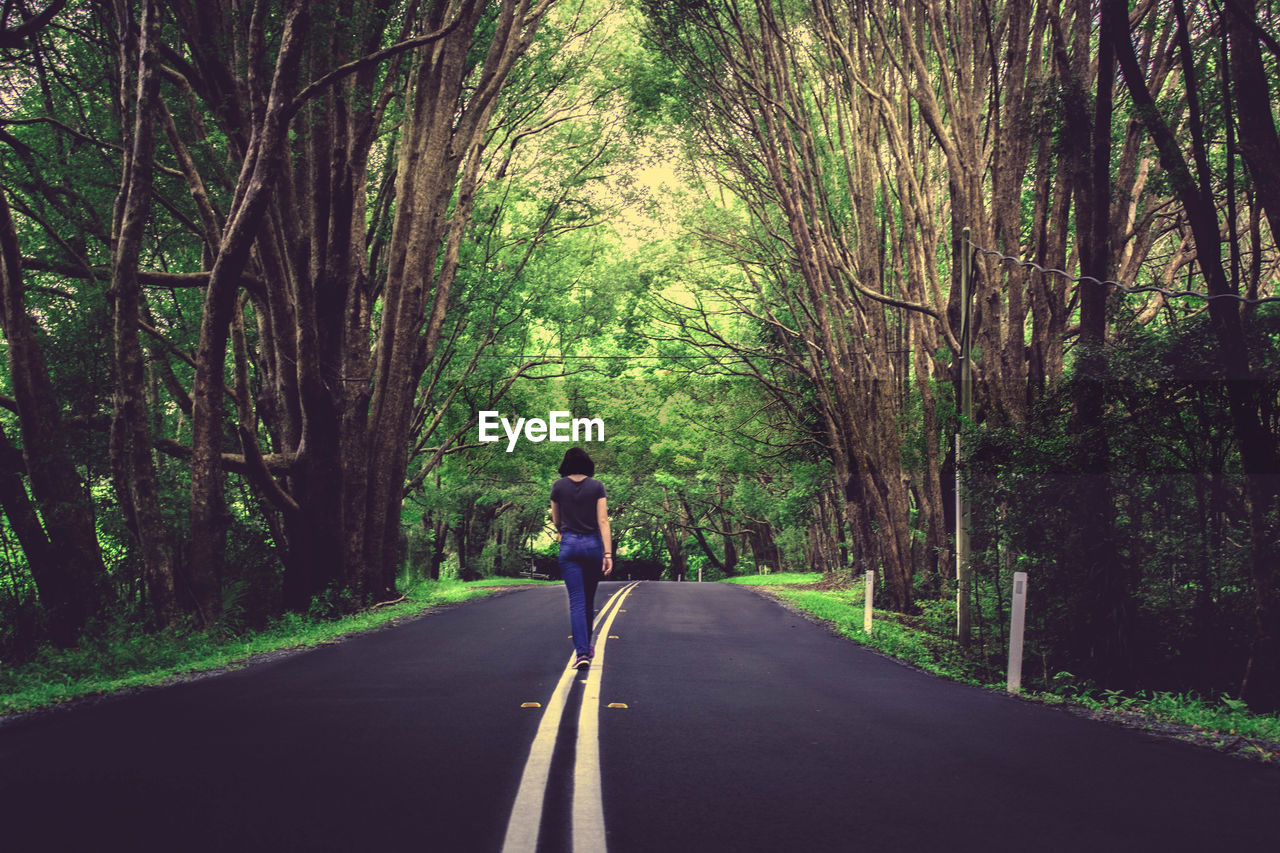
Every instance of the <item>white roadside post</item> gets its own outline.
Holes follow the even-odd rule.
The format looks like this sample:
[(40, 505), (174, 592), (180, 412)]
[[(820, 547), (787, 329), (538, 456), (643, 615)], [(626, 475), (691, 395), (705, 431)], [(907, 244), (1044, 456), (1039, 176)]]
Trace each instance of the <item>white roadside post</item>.
[(873, 605), (874, 593), (875, 571), (867, 571), (865, 574), (865, 594), (864, 617), (864, 632), (868, 634), (872, 633)]
[(972, 315), (970, 303), (972, 298), (972, 269), (973, 253), (969, 228), (963, 228), (960, 244), (960, 281), (961, 323), (958, 358), (960, 386), (960, 422), (955, 436), (956, 566), (957, 595), (956, 612), (956, 636), (961, 647), (968, 647), (971, 633), (970, 532), (972, 524), (972, 509), (961, 483), (963, 465), (961, 431), (964, 423), (972, 421), (973, 389), (971, 348)]
[(1013, 588), (1012, 609), (1007, 676), (1007, 689), (1010, 694), (1020, 693), (1023, 655), (1023, 644), (1025, 625), (1025, 614), (1027, 590), (1027, 572), (1015, 572), (1013, 578)]

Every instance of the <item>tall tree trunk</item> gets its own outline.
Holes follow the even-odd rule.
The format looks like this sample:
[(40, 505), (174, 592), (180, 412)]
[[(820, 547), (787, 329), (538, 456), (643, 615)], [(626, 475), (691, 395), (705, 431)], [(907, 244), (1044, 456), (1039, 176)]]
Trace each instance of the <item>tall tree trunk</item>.
[(723, 563), (723, 569), (725, 574), (731, 576), (735, 574), (738, 561), (738, 549), (735, 541), (736, 537), (728, 533), (723, 536), (724, 544), (724, 549), (725, 557)]
[(770, 572), (778, 572), (782, 570), (781, 557), (769, 522), (751, 519), (746, 524), (748, 542), (753, 554), (758, 570), (766, 569)]
[(299, 56), (308, 27), (307, 2), (290, 0), (270, 93), (261, 125), (257, 127), (243, 164), (236, 202), (211, 272), (202, 315), (193, 389), (191, 488), (190, 574), (198, 612), (205, 624), (212, 624), (221, 616), (221, 575), (226, 547), (227, 512), (223, 490), (222, 458), (225, 420), (223, 396), (227, 341), (239, 284), (273, 188), (280, 177), (292, 93), (296, 85)]
[(724, 563), (718, 558), (710, 544), (707, 540), (706, 535), (702, 528), (694, 522), (694, 514), (684, 493), (678, 493), (679, 500), (687, 518), (690, 530), (693, 534), (699, 546), (714, 568), (721, 573), (728, 574)]
[(17, 403), (26, 469), (54, 555), (41, 600), (48, 614), (51, 638), (58, 646), (67, 647), (74, 645), (88, 618), (99, 610), (106, 587), (106, 574), (98, 544), (93, 506), (76, 470), (53, 389), (31, 320), (26, 311), (21, 259), (16, 231), (6, 196), (0, 189), (0, 313), (8, 343), (10, 378)]
[[(138, 83), (132, 148), (125, 160), (116, 227), (112, 277), (116, 383), (111, 448), (121, 458), (113, 460), (113, 469), (124, 474), (126, 482), (120, 492), (127, 492), (152, 608), (162, 626), (171, 623), (177, 614), (173, 549), (159, 504), (145, 394), (143, 356), (139, 336), (141, 293), (138, 271), (143, 232), (150, 213), (156, 130), (158, 80), (156, 48), (160, 24), (155, 0), (147, 0), (143, 6), (137, 78)], [(129, 26), (128, 12), (118, 3), (118, 22), (123, 33)]]
[(1257, 0), (1227, 0), (1224, 4), (1224, 21), (1230, 44), (1229, 63), (1231, 80), (1234, 91), (1233, 104), (1241, 108), (1233, 112), (1238, 123), (1240, 151), (1254, 183), (1259, 201), (1267, 216), (1273, 240), (1280, 240), (1280, 171), (1275, 167), (1280, 160), (1280, 139), (1273, 115), (1274, 105), (1272, 83), (1263, 62), (1260, 45)]
[(669, 574), (672, 581), (680, 581), (685, 579), (688, 571), (683, 545), (683, 532), (677, 524), (665, 523), (662, 527), (662, 533), (669, 559)]
[(445, 543), (448, 532), (448, 525), (443, 511), (437, 511), (423, 517), (423, 523), (424, 531), (431, 533), (432, 540), (429, 552), (429, 560), (426, 577), (432, 580), (438, 580), (440, 576), (440, 568), (444, 560)]
[[(1277, 523), (1271, 520), (1280, 504), (1280, 456), (1256, 410), (1277, 398), (1277, 382), (1261, 380), (1249, 395), (1237, 387), (1233, 397), (1254, 397), (1232, 406), (1240, 410), (1238, 430), (1248, 479), (1253, 578), (1255, 590), (1254, 644), (1241, 691), (1258, 708), (1280, 709), (1280, 546), (1276, 540)], [(1273, 242), (1280, 240), (1280, 175), (1275, 166), (1280, 160), (1280, 140), (1273, 115), (1272, 81), (1263, 64), (1259, 42), (1256, 0), (1227, 0), (1224, 9), (1230, 44), (1230, 64), (1241, 152), (1255, 186), (1259, 204), (1267, 216)]]
[[(1075, 494), (1086, 605), (1083, 622), (1081, 658), (1093, 660), (1094, 674), (1104, 684), (1128, 684), (1132, 666), (1130, 631), (1133, 602), (1116, 544), (1113, 521), (1114, 499), (1110, 482), (1110, 446), (1104, 422), (1108, 368), (1105, 347), (1107, 287), (1086, 280), (1079, 284), (1080, 323), (1080, 352), (1076, 367), (1076, 431), (1080, 444), (1080, 478)], [(1068, 99), (1067, 134), (1074, 139), (1092, 141), (1078, 144), (1076, 154), (1076, 218), (1083, 275), (1100, 280), (1110, 279), (1111, 139), (1114, 58), (1112, 30), (1117, 24), (1112, 15), (1103, 15), (1092, 122), (1086, 114), (1088, 94), (1080, 73), (1079, 56), (1073, 70), (1074, 91)], [(1087, 27), (1087, 18), (1077, 17), (1078, 27)]]

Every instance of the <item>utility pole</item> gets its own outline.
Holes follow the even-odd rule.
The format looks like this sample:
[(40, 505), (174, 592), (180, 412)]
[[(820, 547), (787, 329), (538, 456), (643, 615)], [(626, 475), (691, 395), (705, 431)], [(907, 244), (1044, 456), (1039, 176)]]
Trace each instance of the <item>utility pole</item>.
[(970, 638), (970, 568), (969, 564), (971, 515), (970, 502), (963, 495), (961, 483), (962, 449), (961, 432), (964, 424), (972, 420), (971, 316), (972, 264), (973, 253), (971, 245), (970, 230), (967, 226), (962, 231), (960, 246), (960, 289), (961, 319), (959, 365), (960, 371), (960, 417), (955, 436), (956, 568), (957, 593), (956, 610), (956, 632), (959, 644), (967, 648)]

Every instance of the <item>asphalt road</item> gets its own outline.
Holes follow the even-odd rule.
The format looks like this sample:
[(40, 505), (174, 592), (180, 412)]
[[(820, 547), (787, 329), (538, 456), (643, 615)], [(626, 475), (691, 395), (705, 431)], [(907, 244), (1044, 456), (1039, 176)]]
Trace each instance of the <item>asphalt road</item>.
[(1280, 770), (1093, 722), (994, 693), (934, 679), (862, 649), (749, 590), (727, 585), (603, 583), (597, 603), (612, 622), (591, 671), (564, 676), (570, 651), (566, 598), (561, 588), (529, 588), (433, 613), (416, 621), (229, 674), (0, 725), (0, 851), (221, 850), (557, 851), (566, 849), (625, 851), (1134, 850), (1280, 850)]

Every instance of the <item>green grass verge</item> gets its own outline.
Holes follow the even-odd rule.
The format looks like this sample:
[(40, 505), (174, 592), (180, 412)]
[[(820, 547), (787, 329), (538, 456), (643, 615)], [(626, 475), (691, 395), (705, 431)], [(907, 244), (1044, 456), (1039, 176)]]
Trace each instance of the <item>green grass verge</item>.
[(418, 582), (406, 591), (404, 600), (335, 619), (323, 619), (302, 614), (285, 614), (262, 629), (228, 637), (201, 631), (171, 631), (154, 634), (134, 634), (87, 641), (70, 650), (42, 649), (30, 663), (11, 668), (0, 663), (0, 717), (47, 707), (82, 697), (159, 684), (191, 673), (244, 665), (255, 656), (271, 652), (317, 646), (354, 633), (377, 628), (441, 604), (460, 602), (491, 594), (497, 587), (547, 583), (542, 581), (492, 578), (469, 583), (452, 580)]
[[(1199, 696), (1160, 691), (1144, 691), (1131, 695), (1112, 690), (1103, 690), (1096, 694), (1091, 693), (1062, 695), (1036, 692), (1033, 697), (1050, 704), (1069, 702), (1095, 711), (1138, 715), (1185, 725), (1214, 737), (1208, 739), (1217, 746), (1237, 737), (1280, 743), (1280, 715), (1259, 715), (1250, 713), (1242, 701), (1224, 696), (1218, 703)], [(1259, 752), (1280, 761), (1280, 755), (1259, 746), (1252, 746)]]
[(830, 621), (841, 635), (900, 659), (931, 673), (963, 682), (982, 685), (984, 681), (977, 672), (976, 666), (963, 660), (957, 651), (946, 648), (949, 644), (929, 632), (898, 621), (895, 614), (877, 610), (873, 611), (873, 631), (868, 635), (864, 630), (864, 600), (861, 587), (827, 590), (780, 587), (772, 590), (778, 597), (815, 616)]
[[(991, 682), (980, 662), (966, 656), (949, 636), (941, 636), (893, 612), (874, 610), (872, 633), (863, 631), (864, 601), (861, 585), (830, 589), (800, 588), (821, 579), (820, 575), (768, 575), (733, 581), (760, 587), (797, 608), (832, 623), (837, 633), (942, 677), (1003, 690), (1005, 681)], [(1131, 695), (1109, 690), (1091, 693), (1067, 690), (1063, 692), (1030, 691), (1027, 698), (1053, 705), (1070, 705), (1090, 711), (1188, 727), (1201, 734), (1195, 740), (1215, 746), (1225, 746), (1240, 738), (1280, 744), (1280, 715), (1251, 714), (1241, 701), (1226, 696), (1215, 702), (1193, 695), (1160, 692)], [(1269, 745), (1243, 744), (1241, 749), (1256, 751), (1263, 760), (1280, 761), (1280, 756)]]
[(725, 578), (723, 582), (741, 585), (758, 586), (810, 585), (816, 583), (822, 579), (822, 573), (813, 572), (809, 573), (777, 573), (750, 575), (744, 575)]

